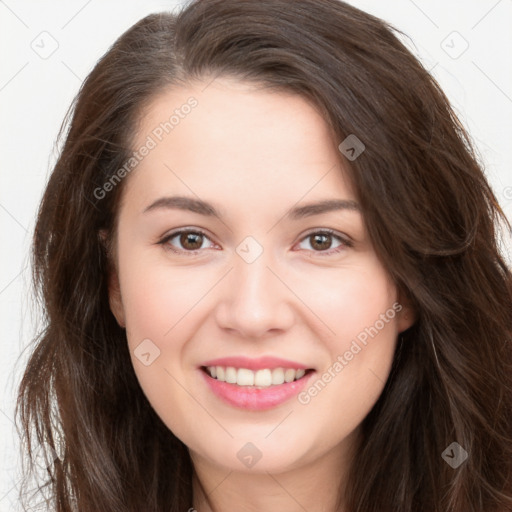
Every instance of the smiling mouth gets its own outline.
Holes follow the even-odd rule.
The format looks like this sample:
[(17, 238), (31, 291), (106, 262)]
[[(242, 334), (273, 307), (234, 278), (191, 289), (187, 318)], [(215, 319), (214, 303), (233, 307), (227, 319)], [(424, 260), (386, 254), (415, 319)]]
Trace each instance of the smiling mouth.
[(297, 381), (314, 371), (313, 369), (295, 369), (278, 367), (273, 369), (267, 368), (255, 371), (245, 368), (238, 368), (227, 366), (202, 366), (200, 369), (213, 379), (246, 388), (251, 388), (262, 389)]

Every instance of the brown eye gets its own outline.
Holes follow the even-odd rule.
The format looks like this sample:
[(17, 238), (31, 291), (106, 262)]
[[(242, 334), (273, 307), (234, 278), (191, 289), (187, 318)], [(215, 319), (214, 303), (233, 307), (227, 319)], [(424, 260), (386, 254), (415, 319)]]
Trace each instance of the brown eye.
[(165, 237), (160, 243), (166, 246), (176, 252), (193, 252), (205, 248), (203, 246), (205, 241), (209, 241), (211, 243), (210, 247), (214, 246), (209, 238), (203, 233), (199, 231), (187, 230), (182, 230), (173, 233)]
[(330, 248), (332, 241), (332, 236), (329, 234), (314, 234), (309, 236), (312, 241), (311, 245), (314, 249), (319, 250), (325, 250)]
[(179, 240), (183, 248), (190, 250), (196, 250), (201, 248), (203, 240), (203, 235), (198, 233), (189, 232), (185, 232), (180, 235)]
[[(299, 247), (313, 252), (314, 253), (324, 253), (328, 255), (339, 252), (345, 248), (353, 246), (350, 240), (346, 239), (341, 236), (329, 231), (323, 231), (313, 232), (304, 237), (301, 241)], [(304, 243), (308, 243), (309, 246), (303, 246)]]

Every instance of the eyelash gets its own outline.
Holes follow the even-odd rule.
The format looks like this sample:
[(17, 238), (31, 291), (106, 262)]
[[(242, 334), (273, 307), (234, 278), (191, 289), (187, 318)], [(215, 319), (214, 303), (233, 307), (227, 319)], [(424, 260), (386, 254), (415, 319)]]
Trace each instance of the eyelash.
[[(312, 251), (315, 255), (327, 256), (341, 252), (343, 249), (353, 247), (353, 242), (347, 238), (340, 235), (333, 230), (326, 228), (315, 231), (311, 231), (302, 237), (299, 243), (315, 235), (329, 235), (341, 242), (339, 246), (335, 248), (322, 251)], [(157, 243), (164, 246), (173, 252), (180, 254), (186, 253), (191, 255), (195, 255), (202, 251), (202, 249), (191, 250), (177, 249), (170, 245), (169, 241), (184, 233), (190, 233), (203, 236), (213, 243), (205, 232), (199, 229), (181, 229), (168, 234)]]

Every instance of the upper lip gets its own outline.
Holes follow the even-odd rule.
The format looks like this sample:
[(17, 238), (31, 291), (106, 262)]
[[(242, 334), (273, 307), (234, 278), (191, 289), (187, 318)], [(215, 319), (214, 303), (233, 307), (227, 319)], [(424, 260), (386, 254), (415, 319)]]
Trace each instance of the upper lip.
[(266, 356), (258, 358), (250, 358), (242, 356), (234, 356), (215, 359), (204, 362), (201, 366), (217, 366), (241, 368), (245, 368), (253, 370), (282, 368), (297, 369), (302, 369), (306, 370), (311, 368), (303, 364), (297, 362), (270, 356)]

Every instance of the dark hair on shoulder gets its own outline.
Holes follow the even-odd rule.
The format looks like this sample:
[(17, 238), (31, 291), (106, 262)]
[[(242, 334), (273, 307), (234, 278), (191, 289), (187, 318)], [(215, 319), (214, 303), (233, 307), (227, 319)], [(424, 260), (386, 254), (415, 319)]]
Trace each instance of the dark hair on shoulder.
[[(147, 401), (137, 381), (128, 352), (125, 333), (110, 312), (107, 285), (110, 260), (99, 233), (113, 233), (123, 182), (99, 199), (96, 191), (113, 176), (129, 157), (140, 117), (148, 103), (163, 90), (195, 80), (227, 76), (304, 96), (320, 110), (337, 144), (353, 133), (366, 145), (358, 160), (343, 162), (354, 186), (375, 251), (399, 288), (409, 296), (418, 314), (417, 322), (400, 336), (390, 376), (380, 398), (363, 422), (363, 441), (348, 479), (348, 512), (504, 512), (512, 509), (512, 276), (500, 251), (500, 228), (511, 229), (488, 183), (468, 136), (437, 83), (399, 39), (396, 28), (339, 0), (200, 0), (189, 3), (180, 12), (148, 15), (123, 34), (99, 61), (81, 87), (60, 134), (63, 144), (39, 209), (33, 248), (34, 281), (45, 311), (46, 327), (36, 339), (19, 390), (16, 412), (31, 460), (39, 444), (45, 447), (49, 463), (40, 492), (47, 491), (49, 507), (56, 512), (184, 512), (192, 504), (192, 467), (187, 447), (168, 430)], [(467, 461), (455, 470), (440, 455), (454, 441), (469, 453)]]

